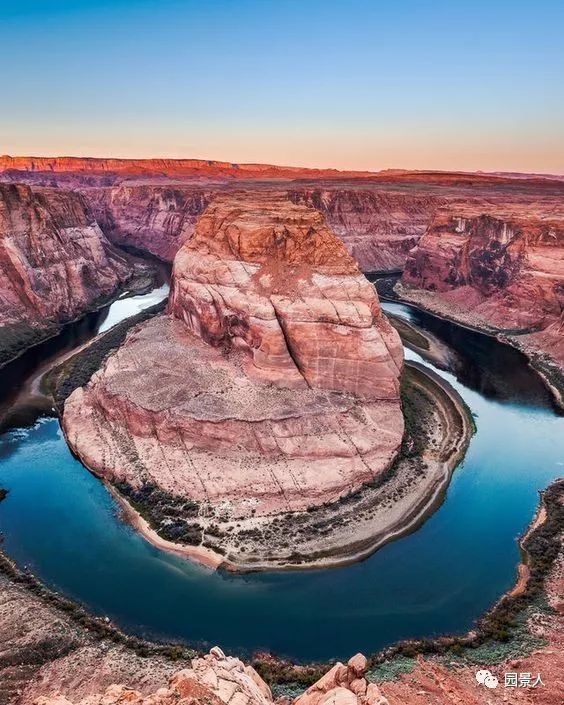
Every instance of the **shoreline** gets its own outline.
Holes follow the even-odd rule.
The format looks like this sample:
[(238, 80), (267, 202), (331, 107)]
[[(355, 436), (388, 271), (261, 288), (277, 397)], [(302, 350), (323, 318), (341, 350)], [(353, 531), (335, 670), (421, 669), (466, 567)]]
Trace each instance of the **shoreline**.
[[(29, 572), (23, 569), (0, 548), (0, 571), (16, 589), (20, 588), (68, 618), (79, 627), (89, 632), (98, 633), (100, 642), (107, 641), (122, 645), (126, 649), (147, 659), (161, 657), (176, 663), (181, 658), (191, 658), (203, 652), (187, 643), (160, 642), (140, 637), (126, 631), (94, 614), (80, 602), (59, 593)], [(513, 594), (521, 581), (520, 577), (511, 589), (506, 591), (495, 604), (480, 617), (474, 629), (459, 636), (442, 635), (428, 639), (414, 639), (397, 642), (369, 656), (370, 667), (393, 662), (396, 657), (404, 658), (408, 649), (412, 658), (419, 654), (430, 657), (448, 653), (453, 647), (460, 649), (452, 656), (460, 660), (463, 652), (471, 656), (477, 644), (496, 642), (486, 627), (486, 621), (497, 613), (506, 601), (515, 602), (520, 612), (527, 608), (534, 598), (534, 594), (527, 594), (531, 577), (530, 573), (519, 594)], [(298, 684), (305, 688), (319, 678), (334, 662), (315, 662), (299, 663), (270, 654), (256, 651), (252, 659), (246, 658), (270, 684)], [(541, 492), (540, 503), (531, 522), (519, 540), (519, 545), (524, 544), (550, 521), (554, 524), (554, 505), (562, 502), (564, 487), (564, 479), (556, 480)], [(541, 567), (541, 578), (549, 575), (554, 563), (550, 562)], [(536, 546), (532, 552), (522, 545), (528, 561), (538, 557)], [(551, 497), (550, 504), (546, 503), (547, 494)]]
[(505, 597), (517, 597), (523, 595), (526, 590), (531, 575), (530, 564), (530, 556), (525, 546), (527, 541), (536, 529), (544, 525), (548, 517), (548, 513), (541, 493), (541, 499), (535, 515), (525, 532), (518, 540), (521, 553), (521, 560), (517, 567), (517, 579), (515, 584), (512, 589), (508, 591), (502, 596), (501, 600)]
[[(375, 517), (371, 522), (371, 534), (367, 536), (353, 536), (352, 540), (328, 550), (325, 554), (302, 559), (299, 563), (276, 559), (248, 562), (233, 559), (208, 546), (175, 543), (160, 536), (145, 517), (106, 479), (100, 478), (123, 511), (124, 519), (147, 541), (155, 547), (183, 557), (212, 570), (224, 570), (235, 573), (266, 572), (278, 572), (335, 568), (353, 564), (364, 560), (388, 543), (411, 533), (424, 523), (442, 504), (453, 474), (463, 458), (474, 430), (471, 414), (458, 393), (438, 375), (416, 362), (407, 362), (406, 367), (422, 377), (427, 393), (434, 393), (433, 404), (444, 417), (450, 428), (445, 435), (445, 442), (451, 443), (446, 458), (437, 458), (435, 471), (430, 481), (419, 487), (420, 493), (410, 497), (409, 511), (374, 531)], [(460, 429), (457, 434), (454, 429), (460, 423)], [(85, 468), (98, 477), (96, 472)], [(374, 492), (381, 491), (379, 486)]]
[[(146, 273), (133, 271), (130, 277), (116, 288), (113, 292), (104, 297), (100, 303), (93, 303), (75, 316), (74, 318), (62, 321), (52, 321), (49, 326), (43, 329), (34, 327), (29, 325), (30, 330), (35, 330), (39, 337), (30, 344), (21, 348), (16, 354), (0, 363), (0, 371), (4, 370), (11, 364), (22, 358), (25, 354), (37, 347), (54, 339), (63, 333), (65, 329), (79, 322), (87, 316), (101, 311), (121, 299), (144, 294), (151, 290), (159, 272), (155, 269)], [(148, 278), (149, 282), (142, 282)], [(0, 325), (0, 334), (2, 327)]]
[(177, 544), (161, 537), (149, 524), (146, 520), (109, 481), (103, 478), (99, 478), (120, 507), (122, 514), (120, 518), (128, 524), (142, 536), (145, 540), (156, 548), (186, 558), (199, 565), (216, 571), (221, 565), (224, 559), (220, 554), (203, 546), (192, 546), (185, 544)]
[[(395, 298), (379, 294), (380, 300), (408, 305), (424, 313), (432, 315), (439, 319), (456, 325), (467, 330), (493, 338), (503, 344), (508, 345), (518, 351), (526, 358), (528, 366), (539, 378), (549, 393), (554, 405), (560, 412), (564, 412), (564, 388), (553, 382), (546, 373), (534, 359), (535, 355), (543, 354), (541, 350), (532, 351), (521, 345), (515, 335), (509, 332), (498, 329), (484, 322), (484, 327), (460, 319), (442, 308), (437, 309), (426, 305), (417, 298), (405, 298), (408, 291), (401, 284), (401, 280), (399, 280), (401, 294), (397, 292), (394, 285)], [(551, 364), (559, 368), (558, 363), (550, 357)], [(414, 289), (414, 293), (420, 292), (429, 293), (424, 290)]]

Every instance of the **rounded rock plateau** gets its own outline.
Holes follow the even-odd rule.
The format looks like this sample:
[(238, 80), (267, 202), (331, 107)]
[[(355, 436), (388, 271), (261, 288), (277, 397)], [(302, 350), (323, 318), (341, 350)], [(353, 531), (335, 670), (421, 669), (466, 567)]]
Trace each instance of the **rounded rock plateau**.
[[(200, 557), (194, 547), (212, 548), (216, 555), (228, 553), (228, 563), (237, 564), (259, 533), (264, 539), (253, 560), (269, 565), (269, 534), (290, 516), (297, 524), (323, 507), (334, 507), (367, 486), (378, 487), (397, 456), (405, 431), (399, 391), (403, 357), (399, 336), (382, 313), (376, 292), (317, 210), (265, 195), (238, 193), (216, 198), (199, 219), (194, 236), (181, 249), (175, 259), (168, 312), (132, 329), (120, 349), (111, 354), (86, 386), (75, 391), (65, 403), (63, 426), (70, 445), (84, 463), (140, 509), (162, 541), (188, 546), (186, 553)], [(304, 564), (317, 549), (313, 544), (295, 562), (288, 558), (295, 545), (277, 546), (277, 562)]]

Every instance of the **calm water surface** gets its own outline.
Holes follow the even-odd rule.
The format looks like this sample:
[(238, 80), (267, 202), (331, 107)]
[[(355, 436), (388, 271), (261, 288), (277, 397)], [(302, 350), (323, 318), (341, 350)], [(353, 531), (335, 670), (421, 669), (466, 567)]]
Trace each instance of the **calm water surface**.
[[(463, 464), (455, 473), (444, 504), (417, 532), (385, 547), (361, 564), (334, 570), (237, 576), (211, 572), (153, 548), (119, 520), (119, 510), (105, 489), (68, 451), (56, 419), (41, 419), (33, 428), (15, 430), (0, 438), (0, 486), (11, 491), (0, 505), (0, 524), (6, 552), (54, 587), (79, 600), (127, 630), (160, 638), (215, 644), (244, 653), (264, 648), (300, 660), (346, 657), (357, 651), (372, 652), (401, 638), (464, 632), (514, 581), (519, 556), (516, 539), (531, 520), (538, 502), (538, 491), (564, 472), (564, 420), (555, 415), (546, 392), (518, 353), (491, 340), (398, 304), (385, 304), (386, 308), (429, 330), (458, 352), (455, 374), (436, 370), (460, 392), (476, 417), (477, 430)], [(421, 360), (417, 354), (406, 350), (406, 357)]]

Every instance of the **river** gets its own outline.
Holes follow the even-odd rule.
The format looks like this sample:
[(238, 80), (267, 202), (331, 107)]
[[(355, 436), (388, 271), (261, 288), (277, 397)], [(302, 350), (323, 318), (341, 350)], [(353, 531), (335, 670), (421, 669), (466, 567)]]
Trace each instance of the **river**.
[[(452, 371), (440, 370), (408, 349), (405, 357), (423, 362), (456, 387), (472, 411), (477, 428), (464, 462), (455, 472), (444, 503), (416, 532), (388, 545), (360, 564), (330, 570), (242, 575), (215, 573), (152, 547), (120, 519), (119, 509), (103, 485), (70, 454), (56, 418), (40, 418), (30, 427), (13, 429), (0, 437), (0, 486), (10, 491), (0, 506), (0, 525), (4, 551), (52, 587), (76, 599), (125, 630), (150, 637), (204, 645), (215, 644), (245, 655), (262, 648), (300, 661), (345, 658), (360, 650), (368, 654), (403, 638), (463, 632), (514, 583), (519, 556), (517, 538), (531, 520), (538, 503), (538, 491), (564, 472), (564, 421), (553, 410), (549, 396), (520, 353), (496, 341), (401, 304), (384, 304), (388, 311), (435, 335), (452, 353)], [(150, 294), (145, 300), (115, 302), (87, 335), (156, 302)]]

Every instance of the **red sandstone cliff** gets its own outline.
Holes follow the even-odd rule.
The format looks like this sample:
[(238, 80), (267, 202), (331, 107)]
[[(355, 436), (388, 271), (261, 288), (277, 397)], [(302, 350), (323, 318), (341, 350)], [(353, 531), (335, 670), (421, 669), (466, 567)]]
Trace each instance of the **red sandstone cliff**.
[(177, 185), (133, 185), (123, 184), (112, 188), (96, 188), (84, 190), (84, 195), (98, 222), (102, 225), (104, 232), (111, 241), (120, 245), (135, 247), (139, 250), (148, 252), (166, 261), (172, 261), (182, 245), (193, 236), (197, 220), (217, 193), (217, 189), (195, 185), (189, 186)]
[(562, 199), (564, 185), (557, 181), (530, 176), (518, 178), (481, 174), (392, 170), (374, 173), (230, 163), (207, 160), (183, 160), (163, 159), (129, 160), (63, 157), (55, 158), (10, 157), (0, 157), (0, 180), (82, 189), (100, 225), (108, 237), (119, 244), (131, 245), (171, 261), (182, 244), (193, 234), (196, 221), (215, 194), (230, 188), (276, 189), (295, 202), (313, 206), (323, 213), (334, 232), (342, 238), (364, 272), (403, 268), (409, 250), (416, 244), (437, 208), (454, 199), (496, 198), (501, 204), (516, 194)]
[(501, 206), (484, 203), (475, 205), (459, 204), (438, 211), (425, 234), (409, 256), (402, 279), (405, 295), (461, 320), (522, 337), (550, 353), (560, 364), (564, 363), (564, 211), (558, 204), (512, 204)]
[(160, 316), (134, 329), (85, 388), (74, 391), (65, 404), (63, 425), (70, 444), (87, 466), (102, 476), (138, 489), (149, 483), (178, 498), (189, 498), (199, 504), (200, 532), (207, 521), (236, 529), (244, 519), (250, 521), (331, 502), (376, 478), (390, 465), (402, 441), (403, 421), (399, 398), (399, 379), (403, 359), (400, 338), (381, 312), (377, 295), (318, 211), (283, 200), (255, 196), (216, 198), (199, 221), (194, 237), (182, 247), (175, 260), (168, 316)]
[(130, 275), (130, 267), (105, 238), (97, 223), (89, 215), (81, 195), (57, 189), (32, 189), (27, 186), (0, 184), (0, 327), (0, 335), (6, 339), (27, 327), (40, 328), (72, 319), (97, 302), (113, 293)]
[[(259, 193), (269, 191), (276, 197), (286, 198), (295, 203), (315, 208), (324, 215), (330, 228), (341, 238), (363, 271), (387, 270), (403, 268), (409, 250), (418, 242), (436, 208), (447, 202), (447, 198), (434, 194), (403, 193), (350, 184), (342, 187), (335, 185), (320, 189), (303, 186), (288, 191), (262, 185), (251, 187)], [(162, 259), (171, 261), (178, 250), (194, 233), (196, 221), (211, 201), (227, 189), (195, 184), (191, 185), (124, 184), (110, 188), (91, 188), (84, 190), (84, 195), (107, 236), (114, 242), (148, 251)]]
[(371, 176), (373, 172), (361, 171), (342, 171), (335, 169), (322, 169), (261, 164), (240, 164), (213, 160), (193, 159), (127, 159), (71, 157), (14, 157), (4, 154), (0, 159), (0, 171), (50, 172), (55, 173), (91, 173), (133, 176), (196, 177), (237, 179), (242, 178), (279, 178), (283, 179), (308, 178), (328, 178), (361, 177)]
[(447, 202), (445, 196), (421, 193), (405, 193), (372, 189), (360, 186), (356, 188), (302, 189), (290, 192), (289, 196), (293, 202), (312, 206), (324, 214), (330, 227), (341, 238), (363, 271), (403, 269), (409, 251), (416, 245), (437, 208)]

